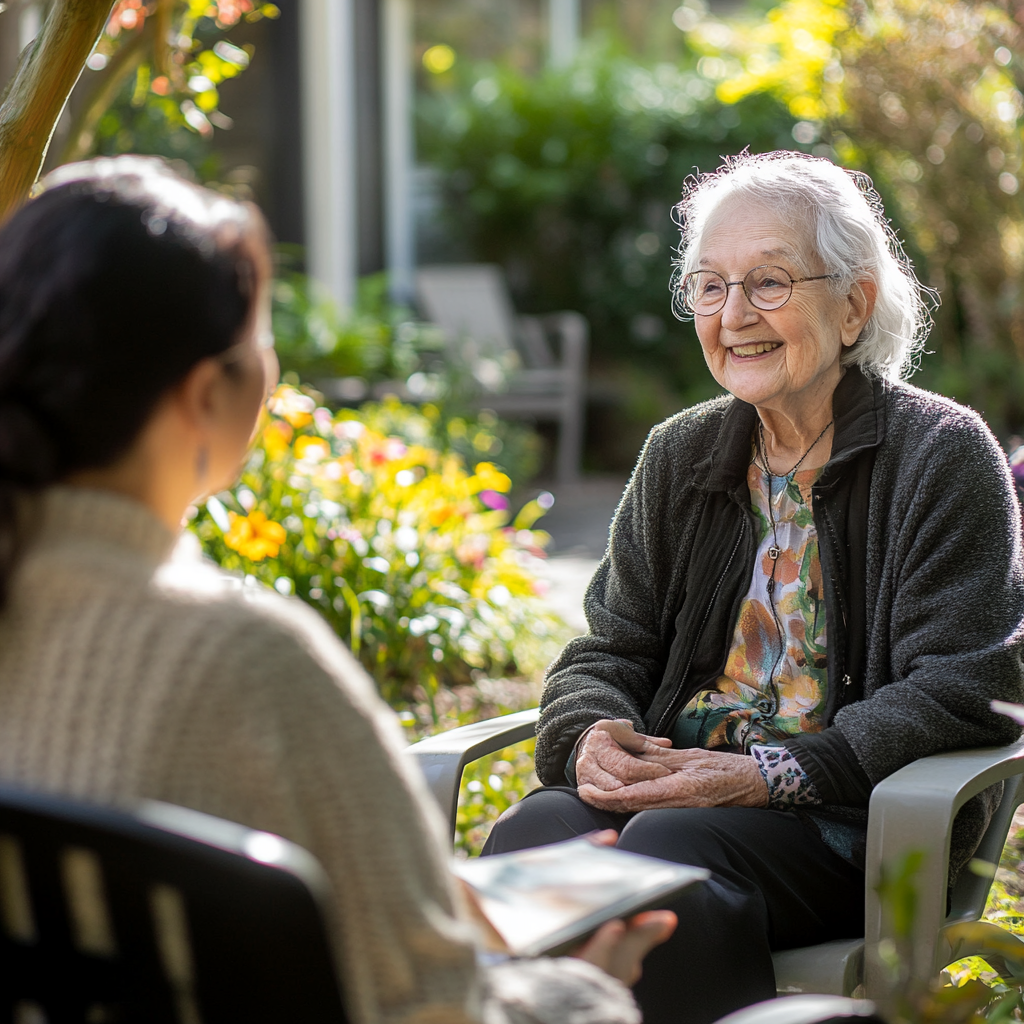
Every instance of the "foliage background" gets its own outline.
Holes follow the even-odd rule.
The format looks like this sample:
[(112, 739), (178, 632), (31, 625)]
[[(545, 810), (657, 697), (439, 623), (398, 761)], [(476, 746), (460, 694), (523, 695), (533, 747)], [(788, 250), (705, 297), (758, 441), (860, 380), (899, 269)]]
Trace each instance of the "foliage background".
[(245, 72), (254, 54), (252, 47), (238, 47), (230, 41), (231, 30), (240, 24), (279, 16), (277, 6), (257, 0), (117, 0), (104, 32), (88, 62), (65, 144), (56, 161), (62, 163), (91, 156), (130, 152), (164, 156), (195, 172), (202, 181), (217, 181), (220, 166), (211, 144), (215, 129), (229, 130), (233, 121), (220, 108), (219, 86)]
[[(608, 380), (619, 390), (598, 416), (609, 428), (591, 432), (589, 455), (595, 468), (626, 467), (644, 430), (661, 415), (717, 392), (699, 356), (692, 328), (672, 322), (665, 288), (675, 236), (669, 215), (686, 173), (717, 167), (720, 154), (785, 147), (824, 155), (871, 174), (923, 281), (943, 294), (930, 347), (916, 381), (980, 409), (1004, 440), (1024, 429), (1024, 336), (1019, 291), (1024, 245), (1019, 176), (1021, 157), (1020, 31), (1024, 17), (1019, 0), (785, 0), (781, 3), (750, 2), (730, 17), (714, 17), (700, 0), (690, 0), (660, 12), (662, 33), (628, 31), (621, 22), (593, 31), (575, 67), (562, 71), (541, 68), (527, 48), (480, 63), (469, 40), (446, 68), (424, 58), (419, 136), (421, 153), (439, 172), (445, 222), (462, 256), (502, 262), (523, 309), (572, 307), (584, 310), (594, 327), (596, 400), (609, 402)], [(616, 447), (612, 434), (629, 439)]]

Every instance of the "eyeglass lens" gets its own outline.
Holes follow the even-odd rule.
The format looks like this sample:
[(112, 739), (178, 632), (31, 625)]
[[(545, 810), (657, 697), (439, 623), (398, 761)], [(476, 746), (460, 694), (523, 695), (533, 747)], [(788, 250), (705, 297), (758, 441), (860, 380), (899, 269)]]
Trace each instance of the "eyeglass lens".
[[(784, 305), (792, 293), (793, 280), (785, 269), (772, 266), (761, 266), (750, 270), (743, 279), (742, 286), (747, 297), (755, 307), (766, 310), (772, 310)], [(685, 307), (699, 315), (711, 315), (723, 308), (727, 300), (729, 282), (715, 271), (697, 271), (686, 275), (683, 285)]]

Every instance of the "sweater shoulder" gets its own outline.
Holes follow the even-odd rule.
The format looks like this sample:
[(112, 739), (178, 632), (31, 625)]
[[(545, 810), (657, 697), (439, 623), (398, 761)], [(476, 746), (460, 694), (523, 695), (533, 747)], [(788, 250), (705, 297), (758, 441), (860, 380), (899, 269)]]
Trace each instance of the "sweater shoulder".
[(951, 434), (959, 434), (967, 438), (975, 438), (977, 442), (999, 448), (998, 443), (985, 421), (976, 411), (944, 396), (925, 390), (904, 382), (885, 382), (884, 387), (887, 424), (887, 437), (897, 437), (919, 443), (922, 439), (949, 440)]
[[(316, 663), (330, 677), (361, 696), (374, 689), (363, 669), (320, 614), (297, 598), (284, 596), (267, 587), (231, 574), (201, 557), (190, 557), (165, 563), (154, 575), (149, 589), (149, 598), (161, 607), (164, 630), (180, 629), (183, 634), (223, 638), (217, 661), (235, 662), (240, 669), (244, 663), (247, 675), (263, 666), (278, 669), (287, 662), (296, 671), (301, 663)], [(280, 680), (294, 686), (295, 671), (290, 671), (291, 680)]]
[(676, 472), (691, 466), (708, 455), (719, 435), (726, 414), (736, 401), (732, 395), (724, 395), (680, 411), (652, 428), (640, 456), (639, 465), (649, 465), (666, 457), (670, 458)]
[[(900, 382), (885, 385), (886, 417), (885, 439), (877, 453), (875, 483), (892, 497), (902, 494), (907, 502), (923, 497), (931, 506), (948, 501), (958, 502), (988, 530), (996, 517), (1005, 518), (1009, 532), (1015, 535), (1019, 532), (1019, 511), (1006, 454), (986, 423), (977, 412), (950, 399)], [(956, 484), (970, 478), (968, 489)]]

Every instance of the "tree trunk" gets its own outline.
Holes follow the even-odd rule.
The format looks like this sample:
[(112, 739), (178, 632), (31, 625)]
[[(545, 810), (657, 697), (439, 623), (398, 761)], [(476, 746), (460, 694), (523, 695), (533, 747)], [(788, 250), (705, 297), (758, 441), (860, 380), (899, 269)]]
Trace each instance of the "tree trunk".
[(38, 176), (57, 121), (112, 10), (114, 0), (54, 0), (40, 34), (21, 56), (17, 69), (0, 106), (0, 223), (24, 202)]

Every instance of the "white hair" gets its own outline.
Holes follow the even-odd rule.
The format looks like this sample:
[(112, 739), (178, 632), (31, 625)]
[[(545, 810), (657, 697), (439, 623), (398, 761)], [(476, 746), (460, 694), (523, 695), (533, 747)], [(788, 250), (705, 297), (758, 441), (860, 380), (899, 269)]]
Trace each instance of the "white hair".
[(682, 320), (691, 316), (682, 304), (682, 278), (696, 267), (707, 230), (725, 201), (735, 199), (747, 201), (805, 223), (826, 271), (837, 276), (830, 282), (836, 295), (847, 295), (856, 280), (873, 279), (877, 292), (874, 309), (854, 345), (843, 352), (843, 365), (857, 365), (882, 377), (898, 379), (910, 376), (918, 367), (919, 356), (932, 323), (928, 303), (937, 302), (938, 294), (922, 285), (884, 213), (882, 202), (868, 175), (838, 167), (829, 160), (797, 152), (780, 151), (756, 155), (745, 153), (725, 159), (719, 170), (686, 180), (682, 201), (674, 208), (674, 218), (682, 232), (671, 281), (673, 313)]

